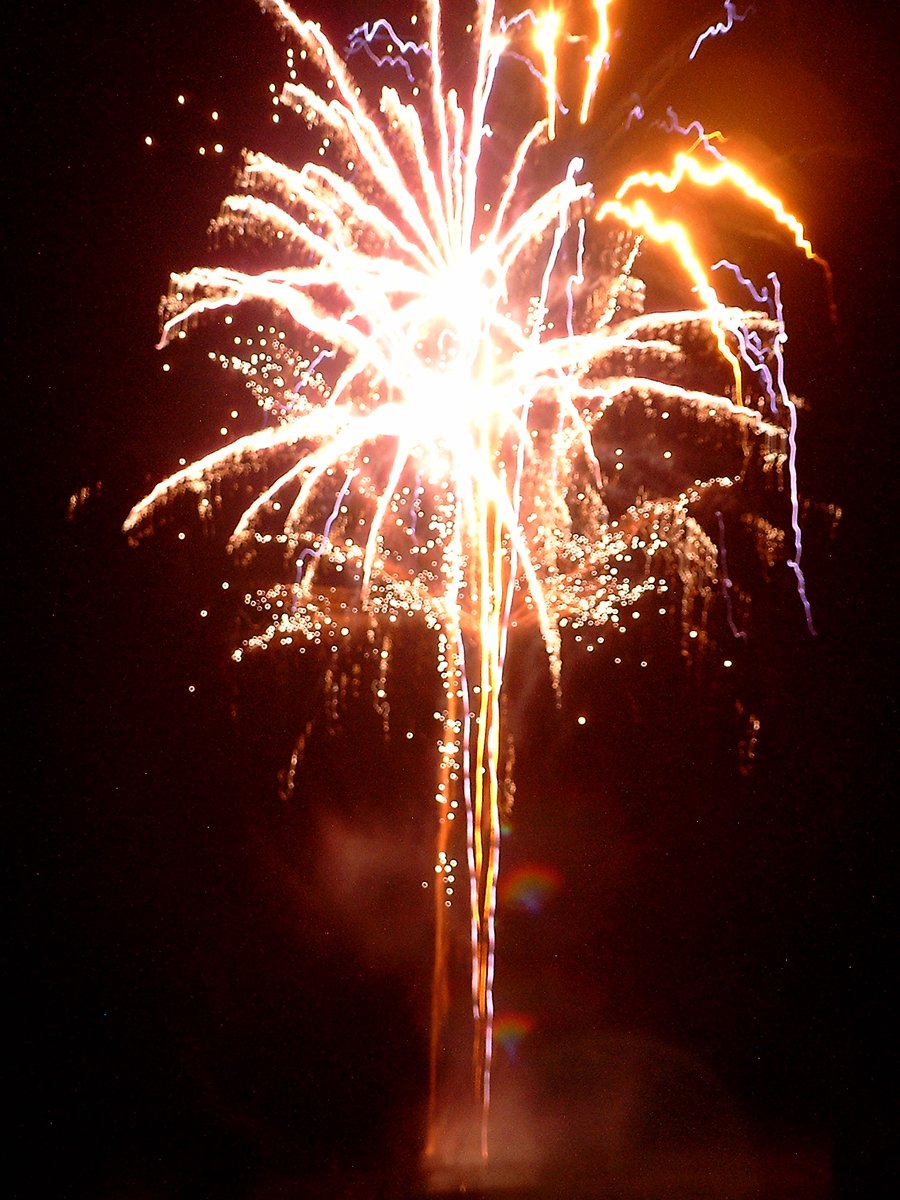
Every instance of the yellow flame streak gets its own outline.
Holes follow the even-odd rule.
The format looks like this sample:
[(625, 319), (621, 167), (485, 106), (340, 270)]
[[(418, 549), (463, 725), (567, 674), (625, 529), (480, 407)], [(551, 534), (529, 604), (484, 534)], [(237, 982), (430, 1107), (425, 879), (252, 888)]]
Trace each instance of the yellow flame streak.
[(644, 199), (640, 198), (627, 206), (617, 199), (604, 202), (599, 208), (596, 215), (598, 222), (612, 216), (634, 231), (661, 245), (670, 247), (704, 305), (721, 354), (732, 369), (736, 401), (742, 403), (742, 381), (740, 360), (727, 341), (728, 328), (734, 326), (734, 310), (727, 309), (719, 299), (695, 250), (686, 227), (680, 222), (673, 220), (660, 220)]
[(638, 171), (629, 176), (616, 192), (616, 199), (621, 200), (635, 187), (654, 188), (670, 194), (687, 178), (701, 186), (712, 189), (727, 183), (732, 184), (746, 197), (768, 211), (778, 224), (790, 232), (796, 245), (810, 260), (817, 257), (799, 219), (785, 207), (783, 201), (744, 168), (729, 160), (718, 160), (713, 164), (702, 163), (691, 154), (680, 152), (675, 155), (672, 168), (668, 173), (659, 171)]
[[(448, 628), (439, 638), (444, 657), (444, 677), (445, 707), (442, 726), (441, 756), (439, 762), (437, 797), (445, 809), (438, 821), (436, 844), (437, 864), (448, 858), (453, 822), (450, 818), (449, 798), (456, 792), (454, 780), (460, 770), (459, 741), (463, 717), (461, 694), (461, 673), (457, 650), (458, 630)], [(427, 1154), (434, 1153), (437, 1119), (438, 1079), (442, 1032), (450, 1004), (449, 953), (447, 910), (444, 890), (436, 884), (434, 890), (435, 943), (432, 976), (429, 1069), (429, 1101)]]
[[(482, 525), (478, 542), (478, 641), (480, 660), (476, 742), (473, 764), (473, 809), (471, 822), (473, 871), (473, 912), (472, 931), (474, 1016), (476, 1028), (476, 1043), (473, 1064), (475, 1090), (481, 1107), (481, 1154), (487, 1157), (493, 1008), (494, 920), (500, 845), (499, 769), (500, 765), (500, 696), (503, 680), (503, 657), (506, 633), (504, 615), (514, 581), (505, 575), (508, 563), (504, 520), (490, 493), (477, 496)], [(487, 430), (486, 446), (496, 443)]]
[(611, 28), (609, 18), (609, 10), (614, 0), (595, 0), (594, 5), (598, 23), (597, 38), (588, 60), (588, 72), (579, 117), (581, 124), (585, 124), (588, 119), (603, 68), (608, 59), (611, 37)]
[(558, 69), (557, 46), (561, 28), (561, 17), (557, 11), (551, 9), (538, 18), (535, 30), (535, 43), (544, 61), (544, 85), (547, 101), (548, 136), (551, 141), (555, 139), (556, 129), (557, 87), (557, 73)]

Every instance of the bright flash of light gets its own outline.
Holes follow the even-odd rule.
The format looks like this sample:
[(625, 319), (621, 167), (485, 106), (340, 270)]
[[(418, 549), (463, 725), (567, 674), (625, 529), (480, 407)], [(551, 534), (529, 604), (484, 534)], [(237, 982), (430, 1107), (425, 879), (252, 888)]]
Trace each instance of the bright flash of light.
[[(527, 22), (498, 20), (491, 0), (479, 4), (466, 100), (444, 80), (444, 18), (439, 0), (424, 0), (425, 42), (404, 44), (383, 21), (356, 31), (350, 44), (387, 69), (400, 65), (416, 103), (386, 85), (373, 107), (318, 22), (300, 19), (284, 0), (260, 0), (291, 40), (292, 77), (279, 97), (321, 140), (319, 153), (298, 168), (248, 151), (237, 191), (226, 199), (216, 225), (222, 234), (281, 253), (281, 263), (258, 271), (204, 266), (174, 276), (163, 308), (163, 345), (200, 319), (268, 309), (270, 323), (218, 358), (244, 376), (265, 415), (265, 425), (173, 473), (132, 509), (124, 529), (136, 536), (169, 500), (189, 493), (205, 508), (227, 476), (243, 472), (256, 489), (234, 526), (229, 545), (238, 557), (276, 553), (286, 579), (250, 597), (264, 624), (235, 655), (275, 645), (334, 645), (362, 625), (381, 665), (375, 704), (384, 706), (392, 626), (408, 617), (422, 618), (434, 638), (443, 696), (437, 751), (437, 869), (442, 880), (455, 852), (467, 861), (475, 1086), (482, 1154), (487, 1155), (493, 1035), (496, 901), (509, 752), (503, 717), (504, 670), (512, 630), (535, 625), (543, 638), (553, 687), (559, 687), (563, 637), (622, 623), (622, 611), (654, 593), (676, 596), (689, 626), (716, 590), (717, 546), (694, 512), (732, 488), (753, 463), (779, 468), (796, 415), (784, 389), (763, 389), (760, 376), (781, 380), (782, 313), (725, 304), (711, 281), (712, 263), (685, 222), (657, 202), (685, 187), (735, 190), (809, 255), (814, 253), (800, 222), (763, 183), (718, 151), (711, 166), (703, 143), (675, 155), (669, 172), (636, 171), (605, 201), (597, 200), (576, 156), (548, 179), (542, 160), (556, 131), (560, 11), (548, 10)], [(664, 421), (715, 435), (729, 446), (722, 468), (680, 477), (668, 448), (651, 467), (633, 466), (605, 433), (607, 422), (626, 409), (656, 447)], [(450, 995), (448, 887), (435, 886), (431, 1141), (435, 1140), (440, 1046)], [(537, 72), (543, 93), (518, 132), (490, 125), (491, 97), (506, 72), (522, 87)], [(598, 31), (586, 63), (578, 120), (587, 121), (610, 46), (609, 0), (593, 5)], [(684, 307), (652, 311), (638, 267), (644, 261), (684, 290)], [(638, 469), (628, 500), (615, 501), (621, 478)], [(799, 574), (799, 524), (792, 564)]]

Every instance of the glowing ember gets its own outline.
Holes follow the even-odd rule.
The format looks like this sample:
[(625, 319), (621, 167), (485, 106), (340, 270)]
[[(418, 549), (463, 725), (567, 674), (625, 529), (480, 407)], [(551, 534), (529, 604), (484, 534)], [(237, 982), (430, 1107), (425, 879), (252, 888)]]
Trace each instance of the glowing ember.
[[(175, 275), (164, 306), (163, 345), (204, 315), (231, 322), (237, 306), (267, 307), (271, 322), (218, 358), (244, 375), (265, 416), (264, 426), (170, 475), (133, 509), (124, 528), (136, 536), (170, 498), (191, 492), (206, 510), (226, 474), (245, 472), (256, 489), (230, 536), (236, 554), (275, 553), (284, 580), (250, 598), (264, 625), (235, 655), (270, 646), (356, 642), (360, 626), (381, 663), (375, 703), (386, 718), (391, 625), (406, 616), (420, 616), (435, 639), (444, 698), (437, 749), (436, 945), (432, 1033), (432, 1140), (441, 1032), (448, 1008), (448, 910), (460, 861), (467, 862), (475, 1073), (483, 1155), (487, 1155), (492, 1053), (496, 897), (508, 751), (501, 701), (510, 631), (529, 622), (540, 630), (554, 687), (559, 686), (564, 633), (621, 625), (623, 610), (654, 594), (675, 595), (688, 626), (722, 581), (717, 579), (721, 525), (710, 537), (696, 516), (753, 469), (787, 467), (794, 504), (792, 564), (802, 589), (793, 446), (796, 413), (782, 381), (784, 329), (777, 285), (757, 293), (731, 263), (715, 263), (669, 201), (673, 193), (727, 189), (758, 209), (809, 257), (814, 253), (800, 223), (772, 193), (703, 134), (664, 171), (637, 171), (606, 200), (597, 199), (579, 158), (559, 164), (568, 104), (578, 125), (595, 109), (610, 49), (609, 0), (592, 6), (593, 31), (566, 32), (556, 10), (502, 18), (484, 1), (471, 30), (472, 79), (465, 101), (444, 82), (441, 3), (425, 0), (422, 42), (403, 39), (384, 20), (352, 31), (348, 46), (393, 74), (409, 97), (386, 86), (374, 111), (318, 23), (302, 20), (281, 0), (260, 0), (288, 34), (290, 79), (278, 100), (321, 138), (315, 157), (296, 170), (259, 153), (247, 153), (238, 192), (226, 200), (217, 227), (234, 239), (283, 249), (283, 264), (254, 273), (222, 266)], [(533, 113), (516, 132), (507, 109), (490, 124), (494, 90), (507, 78), (533, 90)], [(654, 312), (638, 269), (664, 267), (667, 289), (683, 288), (683, 307)], [(606, 432), (623, 414), (643, 432), (637, 461)], [(560, 97), (559, 51), (580, 54), (579, 94)], [(757, 308), (725, 305), (712, 282), (714, 268), (730, 288), (746, 282)], [(716, 435), (716, 465), (696, 475), (696, 448)], [(694, 444), (689, 468), (678, 462), (687, 429)]]

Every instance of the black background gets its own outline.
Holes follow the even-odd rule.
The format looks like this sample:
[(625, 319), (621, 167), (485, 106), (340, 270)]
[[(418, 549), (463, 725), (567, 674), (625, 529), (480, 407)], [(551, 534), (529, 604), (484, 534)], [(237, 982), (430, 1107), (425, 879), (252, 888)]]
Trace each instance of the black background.
[[(298, 794), (282, 802), (276, 781), (297, 733), (316, 710), (317, 666), (230, 664), (241, 608), (222, 595), (223, 537), (156, 538), (130, 549), (119, 529), (130, 507), (178, 459), (208, 450), (238, 390), (206, 369), (201, 338), (160, 367), (156, 305), (170, 270), (208, 260), (205, 232), (246, 145), (299, 160), (303, 136), (270, 126), (266, 86), (283, 78), (279, 36), (249, 1), (137, 2), (18, 10), (7, 176), (20, 215), (8, 228), (9, 497), (13, 734), (7, 752), (13, 811), (14, 990), (21, 1003), (8, 1034), (23, 1067), (12, 1089), (23, 1176), (15, 1195), (149, 1197), (411, 1194), (425, 1107), (430, 918), (420, 890), (431, 856), (428, 759), (402, 739), (430, 677), (412, 652), (397, 665), (395, 731), (386, 745), (369, 711), (347, 715), (341, 734), (318, 734)], [(893, 693), (886, 683), (892, 636), (895, 275), (893, 214), (896, 150), (890, 116), (891, 6), (791, 3), (758, 6), (731, 38), (707, 44), (692, 70), (663, 76), (662, 103), (726, 129), (783, 187), (833, 271), (839, 329), (830, 327), (813, 267), (787, 296), (790, 384), (810, 402), (800, 442), (803, 492), (844, 510), (834, 537), (813, 513), (806, 561), (819, 636), (810, 639), (786, 587), (757, 602), (755, 639), (725, 683), (717, 666), (728, 646), (688, 671), (672, 645), (630, 637), (623, 663), (575, 661), (559, 713), (543, 694), (538, 663), (521, 656), (511, 678), (520, 788), (506, 863), (550, 865), (565, 881), (539, 917), (501, 912), (498, 1002), (538, 1014), (535, 1034), (498, 1073), (498, 1089), (533, 1093), (531, 1127), (554, 1127), (554, 1099), (570, 1116), (546, 1170), (594, 1162), (584, 1111), (611, 1112), (586, 1078), (593, 1063), (623, 1062), (666, 1116), (632, 1110), (617, 1168), (679, 1137), (707, 1162), (703, 1128), (738, 1130), (759, 1186), (749, 1193), (713, 1183), (693, 1195), (880, 1195), (886, 1190), (890, 1074), (887, 899), (893, 872)], [(632, 40), (610, 89), (627, 96), (631, 64), (660, 61), (720, 13), (703, 5), (622, 4), (615, 20)], [(754, 770), (739, 773), (737, 700), (755, 704), (764, 721)], [(371, 11), (356, 3), (317, 9), (336, 41)], [(696, 1114), (682, 1127), (671, 1114), (690, 1099)], [(225, 152), (200, 159), (195, 148), (219, 140)], [(598, 133), (587, 167), (604, 171)], [(67, 520), (70, 494), (90, 490)]]

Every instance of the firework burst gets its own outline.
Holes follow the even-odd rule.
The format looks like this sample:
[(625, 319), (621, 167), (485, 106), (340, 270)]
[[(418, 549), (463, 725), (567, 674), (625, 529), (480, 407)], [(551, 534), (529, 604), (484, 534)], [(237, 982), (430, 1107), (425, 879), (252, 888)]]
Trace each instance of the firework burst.
[[(216, 226), (233, 243), (260, 243), (280, 264), (256, 272), (220, 266), (175, 275), (163, 309), (163, 345), (203, 317), (233, 323), (236, 309), (268, 313), (268, 324), (219, 361), (245, 375), (264, 415), (263, 426), (165, 478), (129, 514), (125, 529), (137, 536), (176, 495), (192, 494), (205, 506), (227, 476), (244, 475), (255, 487), (230, 536), (238, 557), (275, 554), (279, 581), (249, 598), (263, 619), (235, 656), (263, 647), (344, 641), (352, 653), (361, 627), (380, 662), (389, 659), (391, 626), (413, 615), (432, 631), (444, 698), (437, 746), (436, 940), (432, 1024), (432, 1148), (436, 1131), (440, 1036), (449, 1006), (449, 909), (456, 853), (467, 862), (475, 1084), (483, 1155), (487, 1154), (492, 1052), (495, 918), (507, 745), (503, 717), (504, 669), (511, 631), (526, 625), (538, 628), (557, 689), (566, 633), (620, 624), (622, 611), (659, 592), (677, 597), (689, 625), (717, 584), (717, 545), (696, 516), (753, 469), (784, 466), (794, 501), (794, 405), (782, 382), (784, 328), (776, 279), (747, 306), (723, 304), (712, 280), (731, 263), (713, 263), (669, 204), (674, 192), (729, 189), (781, 228), (803, 254), (814, 256), (802, 226), (769, 189), (729, 159), (704, 131), (664, 171), (632, 173), (608, 199), (596, 196), (579, 157), (562, 157), (557, 126), (589, 123), (610, 57), (609, 2), (594, 4), (592, 31), (568, 34), (555, 12), (502, 17), (484, 1), (471, 28), (472, 70), (464, 99), (444, 78), (442, 6), (426, 0), (413, 40), (404, 40), (383, 20), (353, 31), (348, 46), (405, 79), (402, 91), (386, 85), (373, 108), (319, 23), (300, 19), (283, 0), (260, 0), (289, 37), (289, 76), (277, 103), (294, 111), (320, 139), (319, 153), (296, 170), (263, 154), (247, 153), (236, 193), (226, 199)], [(629, 467), (608, 431), (625, 414), (647, 432), (639, 481), (629, 489), (621, 472)], [(701, 469), (676, 470), (664, 430), (676, 428), (720, 449)], [(535, 93), (518, 132), (491, 110), (506, 74)], [(642, 264), (659, 261), (685, 303), (656, 310), (647, 300)], [(559, 96), (558, 59), (562, 44), (575, 45), (582, 64), (577, 96)], [(803, 590), (796, 507), (790, 560)], [(376, 702), (386, 703), (384, 664)]]

